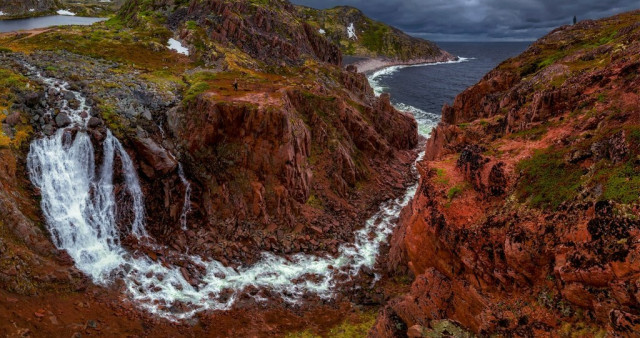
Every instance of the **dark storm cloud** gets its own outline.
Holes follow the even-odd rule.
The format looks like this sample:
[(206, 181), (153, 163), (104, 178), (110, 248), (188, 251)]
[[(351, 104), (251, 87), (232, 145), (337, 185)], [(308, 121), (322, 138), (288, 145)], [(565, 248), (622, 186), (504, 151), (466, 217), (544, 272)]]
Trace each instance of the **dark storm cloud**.
[(359, 8), (370, 17), (397, 27), (413, 35), (434, 40), (532, 40), (542, 36), (558, 26), (571, 23), (575, 14), (579, 20), (588, 19), (596, 19), (639, 8), (640, 4), (637, 0), (581, 0), (577, 1), (561, 0), (395, 0), (291, 0), (295, 3), (317, 8), (328, 8), (340, 5), (347, 5)]

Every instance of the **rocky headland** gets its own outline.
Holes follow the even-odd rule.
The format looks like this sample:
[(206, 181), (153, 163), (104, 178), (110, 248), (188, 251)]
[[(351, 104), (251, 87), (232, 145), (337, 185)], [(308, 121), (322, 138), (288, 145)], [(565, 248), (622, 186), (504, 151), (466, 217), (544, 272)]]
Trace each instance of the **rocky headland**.
[(323, 35), (330, 41), (339, 46), (344, 55), (354, 57), (357, 61), (351, 63), (359, 72), (369, 72), (396, 65), (410, 65), (439, 62), (455, 61), (458, 58), (441, 49), (433, 42), (413, 37), (396, 28), (369, 18), (356, 8), (345, 6), (340, 6), (329, 9), (319, 10), (302, 6), (297, 6), (297, 10), (301, 18), (306, 21), (318, 32)]

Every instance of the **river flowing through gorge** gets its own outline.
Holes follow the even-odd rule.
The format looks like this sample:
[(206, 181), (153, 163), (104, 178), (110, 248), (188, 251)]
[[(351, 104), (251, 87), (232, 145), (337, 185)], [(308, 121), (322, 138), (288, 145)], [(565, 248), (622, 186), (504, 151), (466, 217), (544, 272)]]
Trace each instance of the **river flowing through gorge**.
[[(77, 268), (89, 276), (96, 284), (105, 285), (121, 280), (129, 297), (138, 305), (152, 313), (172, 320), (188, 318), (203, 310), (227, 310), (249, 288), (269, 290), (269, 295), (276, 295), (293, 304), (309, 293), (329, 299), (341, 284), (357, 275), (363, 267), (373, 268), (381, 246), (392, 232), (400, 211), (414, 195), (416, 186), (410, 187), (402, 197), (383, 204), (378, 212), (356, 233), (355, 242), (342, 244), (336, 257), (301, 254), (283, 257), (265, 251), (260, 261), (251, 266), (235, 268), (225, 266), (220, 262), (193, 255), (181, 254), (181, 258), (202, 272), (196, 283), (185, 275), (180, 267), (158, 262), (143, 254), (132, 254), (123, 243), (122, 239), (133, 236), (141, 245), (152, 247), (160, 246), (148, 234), (145, 228), (144, 197), (131, 159), (117, 138), (108, 130), (98, 152), (86, 127), (92, 111), (82, 94), (69, 88), (69, 84), (64, 81), (44, 76), (33, 67), (27, 65), (32, 77), (45, 85), (47, 95), (55, 95), (57, 107), (49, 109), (48, 114), (54, 114), (55, 109), (69, 116), (72, 125), (59, 129), (52, 135), (33, 140), (27, 159), (27, 165), (32, 182), (40, 190), (42, 198), (41, 205), (54, 244), (73, 258)], [(188, 214), (189, 184), (180, 165), (180, 176), (187, 188), (181, 221)], [(70, 94), (80, 103), (75, 109), (68, 104)], [(259, 291), (250, 295), (258, 301), (266, 300)], [(116, 181), (125, 189), (115, 189)]]

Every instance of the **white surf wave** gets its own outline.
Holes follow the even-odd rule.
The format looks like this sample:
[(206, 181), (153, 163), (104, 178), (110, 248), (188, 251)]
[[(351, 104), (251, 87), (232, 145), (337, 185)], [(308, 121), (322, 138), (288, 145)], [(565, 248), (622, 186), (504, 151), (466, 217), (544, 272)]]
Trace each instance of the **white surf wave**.
[(434, 66), (451, 64), (455, 64), (467, 62), (476, 58), (468, 58), (459, 56), (457, 60), (443, 62), (427, 63), (418, 64), (410, 65), (397, 65), (384, 68), (376, 71), (369, 75), (368, 78), (370, 84), (373, 89), (376, 96), (379, 96), (387, 90), (388, 88), (383, 85), (380, 80), (385, 77), (391, 76), (399, 70), (406, 68), (421, 67)]
[(414, 116), (418, 124), (418, 133), (425, 137), (429, 137), (433, 128), (435, 128), (439, 122), (441, 118), (440, 114), (431, 113), (410, 105), (403, 103), (396, 103), (392, 105), (398, 110), (410, 113)]

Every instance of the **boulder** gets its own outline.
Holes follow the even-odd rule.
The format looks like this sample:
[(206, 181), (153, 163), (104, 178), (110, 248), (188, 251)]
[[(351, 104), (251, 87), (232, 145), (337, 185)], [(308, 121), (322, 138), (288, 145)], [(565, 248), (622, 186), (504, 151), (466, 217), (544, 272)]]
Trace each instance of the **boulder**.
[(96, 117), (91, 117), (88, 122), (87, 125), (89, 128), (96, 128), (102, 125), (103, 124), (102, 120)]
[(65, 113), (59, 113), (55, 118), (56, 125), (60, 128), (63, 128), (71, 124), (72, 122), (68, 115)]
[(134, 140), (137, 153), (141, 156), (144, 161), (148, 164), (156, 171), (164, 175), (176, 169), (178, 163), (172, 155), (165, 149), (159, 145), (153, 140), (150, 138), (138, 138)]

